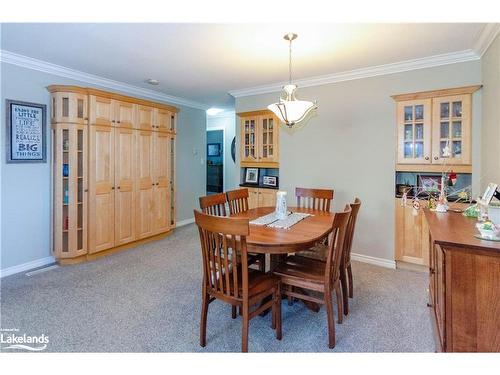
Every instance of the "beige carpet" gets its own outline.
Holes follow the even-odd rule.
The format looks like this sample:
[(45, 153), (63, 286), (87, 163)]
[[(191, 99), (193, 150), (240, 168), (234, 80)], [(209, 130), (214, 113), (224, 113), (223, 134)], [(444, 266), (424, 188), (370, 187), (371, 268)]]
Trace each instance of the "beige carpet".
[[(241, 339), (241, 321), (230, 319), (230, 307), (220, 302), (210, 304), (208, 316), (207, 345), (204, 349), (199, 346), (199, 334), (201, 267), (198, 235), (194, 224), (176, 230), (174, 234), (162, 240), (85, 264), (61, 267), (31, 276), (17, 274), (1, 280), (1, 328), (17, 328), (20, 334), (50, 336), (47, 351), (134, 352), (208, 352), (239, 351)], [(308, 310), (299, 302), (290, 307), (283, 301), (283, 341), (276, 341), (270, 325), (270, 316), (254, 318), (250, 323), (249, 350), (256, 352), (431, 352), (435, 349), (431, 330), (430, 313), (426, 305), (427, 274), (405, 270), (392, 270), (354, 262), (354, 298), (351, 302), (351, 312), (341, 325), (337, 325), (337, 344), (335, 349), (328, 350), (325, 309), (316, 314)]]

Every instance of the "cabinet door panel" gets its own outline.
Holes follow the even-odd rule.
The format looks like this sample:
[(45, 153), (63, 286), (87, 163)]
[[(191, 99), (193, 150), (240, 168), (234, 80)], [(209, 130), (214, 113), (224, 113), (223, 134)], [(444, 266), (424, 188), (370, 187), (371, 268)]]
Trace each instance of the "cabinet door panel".
[(279, 162), (279, 151), (278, 147), (279, 143), (279, 120), (274, 116), (270, 115), (268, 116), (260, 116), (258, 129), (259, 135), (258, 146), (259, 144), (259, 154), (258, 156), (259, 162)]
[(154, 137), (154, 174), (155, 185), (154, 196), (154, 204), (155, 208), (154, 213), (154, 230), (155, 234), (164, 232), (170, 230), (170, 139), (171, 139), (169, 134), (157, 132)]
[(240, 133), (241, 137), (241, 162), (254, 162), (258, 161), (258, 123), (259, 117), (245, 117), (241, 119), (241, 131)]
[(53, 123), (57, 122), (83, 124), (87, 124), (88, 118), (87, 109), (88, 111), (88, 103), (87, 105), (88, 96), (85, 94), (66, 92), (57, 92), (52, 94), (52, 104), (51, 119)]
[(259, 206), (259, 189), (257, 188), (248, 188), (249, 195), (248, 204), (249, 205), (249, 209), (256, 208)]
[(276, 190), (268, 189), (259, 189), (259, 207), (267, 207), (276, 206)]
[(114, 101), (115, 113), (115, 124), (117, 127), (128, 128), (134, 128), (135, 126), (136, 109), (136, 105), (126, 102), (118, 101)]
[(114, 120), (113, 101), (108, 98), (104, 98), (91, 95), (90, 98), (90, 123), (93, 125), (112, 126), (112, 121)]
[(155, 129), (162, 132), (171, 132), (175, 131), (174, 129), (174, 125), (173, 114), (169, 111), (162, 109), (155, 109)]
[(435, 245), (435, 294), (436, 292), (435, 301), (435, 312), (437, 320), (438, 329), (441, 342), (441, 347), (446, 348), (445, 326), (446, 322), (445, 321), (445, 266), (446, 268), (445, 259), (445, 253), (439, 245)]
[(404, 101), (397, 103), (397, 123), (398, 133), (397, 162), (401, 164), (427, 164), (431, 163), (431, 138), (432, 132), (431, 99)]
[(137, 115), (138, 119), (137, 124), (137, 128), (144, 130), (153, 130), (154, 118), (154, 110), (152, 107), (148, 107), (139, 105), (137, 111)]
[(114, 128), (105, 126), (91, 126), (90, 131), (89, 196), (89, 253), (105, 250), (114, 246), (114, 138), (113, 136)]
[(433, 99), (433, 122), (432, 163), (444, 163), (458, 165), (462, 164), (467, 165), (471, 165), (471, 94), (453, 96), (441, 97)]
[(117, 128), (115, 131), (115, 151), (116, 155), (115, 174), (115, 181), (116, 185), (115, 194), (115, 244), (119, 245), (130, 242), (136, 239), (135, 232), (135, 209), (134, 205), (135, 201), (135, 160), (134, 156), (135, 140), (135, 131), (128, 128)]
[(137, 144), (137, 178), (138, 186), (136, 206), (137, 226), (137, 238), (144, 238), (153, 235), (153, 190), (154, 185), (153, 178), (153, 131), (138, 131)]

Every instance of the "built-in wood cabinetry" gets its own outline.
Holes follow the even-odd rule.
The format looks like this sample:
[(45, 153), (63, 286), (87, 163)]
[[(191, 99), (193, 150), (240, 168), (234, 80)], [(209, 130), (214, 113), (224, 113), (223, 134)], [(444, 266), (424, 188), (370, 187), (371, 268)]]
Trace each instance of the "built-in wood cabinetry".
[(405, 171), (416, 171), (439, 172), (444, 164), (452, 167), (455, 172), (471, 173), (472, 167), (471, 153), (472, 143), (472, 94), (481, 86), (470, 86), (458, 88), (392, 96), (397, 103), (397, 161), (396, 170)]
[(118, 247), (132, 242), (166, 232), (175, 227), (175, 126), (177, 109), (170, 106), (96, 90), (70, 86), (49, 86), (52, 97), (52, 122), (54, 145), (54, 254), (57, 259), (77, 258)]
[(265, 207), (274, 206), (276, 205), (276, 195), (277, 189), (259, 188), (248, 188), (249, 194), (249, 208)]
[(437, 213), (426, 210), (424, 214), (429, 230), (425, 239), (429, 242), (430, 253), (429, 272), (429, 302), (438, 352), (500, 352), (500, 283), (500, 242), (479, 240), (473, 236), (477, 233), (475, 226), (476, 220), (454, 212)]
[(242, 167), (254, 167), (275, 168), (279, 167), (279, 120), (271, 111), (265, 110), (259, 111), (239, 113), (240, 121), (240, 159)]

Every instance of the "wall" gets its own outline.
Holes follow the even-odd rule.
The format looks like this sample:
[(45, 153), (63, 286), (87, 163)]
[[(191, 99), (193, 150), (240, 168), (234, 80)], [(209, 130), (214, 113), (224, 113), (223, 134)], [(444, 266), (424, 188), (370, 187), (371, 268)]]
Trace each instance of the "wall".
[[(476, 84), (481, 82), (480, 61), (462, 63), (312, 87), (299, 88), (299, 98), (318, 99), (319, 108), (316, 116), (312, 118), (306, 126), (292, 134), (284, 129), (280, 133), (280, 189), (289, 191), (289, 204), (293, 203), (293, 191), (296, 186), (335, 188), (334, 208), (338, 210), (357, 196), (363, 201), (352, 252), (379, 258), (394, 260), (394, 192), (395, 174), (394, 170), (396, 137), (395, 118), (395, 105), (390, 95)], [(277, 93), (236, 98), (236, 112), (262, 109), (277, 99)], [(479, 146), (481, 93), (474, 94), (473, 164), (476, 171), (480, 168)]]
[(500, 185), (500, 35), (499, 33), (482, 58), (481, 65), (483, 84), (483, 91), (482, 114), (483, 120), (482, 149), (483, 177), (481, 183), (483, 190), (490, 181)]
[[(51, 171), (50, 123), (47, 129), (47, 164), (6, 164), (5, 147), (5, 116), (2, 112), (1, 123), (1, 212), (1, 270), (50, 256), (51, 226), (51, 204), (50, 200), (51, 186)], [(197, 198), (204, 193), (205, 176), (206, 174), (205, 165), (199, 161), (205, 147), (206, 137), (205, 131), (206, 117), (205, 111), (182, 106), (178, 106), (180, 110), (178, 118), (177, 153), (177, 221), (192, 218), (192, 209), (197, 206)], [(1, 105), (3, 110), (5, 99), (13, 99), (46, 104), (49, 111), (49, 94), (45, 87), (51, 84), (68, 84), (89, 86), (85, 83), (8, 64), (1, 63)]]
[[(231, 156), (231, 145), (232, 141), (235, 136), (236, 124), (235, 112), (227, 112), (220, 115), (214, 116), (207, 116), (207, 130), (222, 129), (224, 130), (224, 185), (224, 191), (232, 190), (238, 187), (239, 183), (239, 170), (236, 163), (233, 160)], [(238, 164), (239, 152), (238, 143), (236, 143), (236, 161)]]

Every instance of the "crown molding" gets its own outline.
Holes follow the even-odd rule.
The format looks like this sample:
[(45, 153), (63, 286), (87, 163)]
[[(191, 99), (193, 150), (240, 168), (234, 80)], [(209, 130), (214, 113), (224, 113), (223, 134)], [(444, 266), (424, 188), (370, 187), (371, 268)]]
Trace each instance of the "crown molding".
[[(445, 65), (476, 60), (480, 58), (472, 49), (467, 50), (438, 55), (375, 66), (337, 73), (295, 80), (293, 83), (300, 87), (309, 87), (365, 78), (391, 74)], [(241, 97), (282, 91), (281, 90), (285, 82), (276, 83), (248, 88), (229, 91), (229, 94), (236, 98)]]
[(109, 89), (129, 94), (172, 104), (176, 104), (203, 110), (207, 110), (210, 106), (198, 102), (142, 88), (125, 83), (90, 74), (44, 61), (15, 53), (2, 49), (0, 52), (0, 62), (15, 65), (29, 69), (47, 73), (62, 77), (68, 78)]
[(496, 37), (500, 31), (500, 23), (487, 23), (480, 33), (474, 45), (473, 49), (478, 56), (482, 57)]

